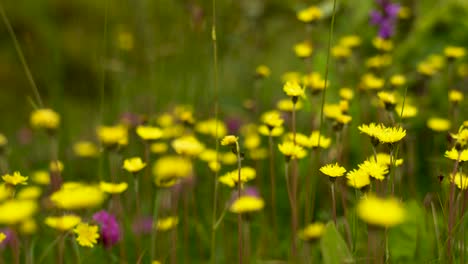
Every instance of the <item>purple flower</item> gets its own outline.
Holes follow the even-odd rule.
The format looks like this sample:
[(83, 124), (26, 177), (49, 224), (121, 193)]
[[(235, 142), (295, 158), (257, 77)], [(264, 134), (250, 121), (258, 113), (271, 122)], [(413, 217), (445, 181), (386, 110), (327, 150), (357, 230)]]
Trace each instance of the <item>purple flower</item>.
[(389, 0), (375, 0), (378, 6), (378, 10), (372, 10), (370, 14), (370, 23), (379, 27), (378, 33), (381, 38), (387, 39), (393, 36), (396, 26), (398, 13), (400, 9), (400, 5), (396, 3), (393, 3)]
[(149, 216), (142, 216), (136, 219), (135, 219), (132, 225), (132, 231), (136, 234), (150, 234), (152, 230), (153, 226), (153, 218)]
[(109, 248), (115, 244), (120, 241), (121, 234), (119, 225), (117, 221), (115, 216), (103, 210), (101, 210), (93, 215), (93, 220), (97, 222), (100, 226), (100, 240), (106, 248)]

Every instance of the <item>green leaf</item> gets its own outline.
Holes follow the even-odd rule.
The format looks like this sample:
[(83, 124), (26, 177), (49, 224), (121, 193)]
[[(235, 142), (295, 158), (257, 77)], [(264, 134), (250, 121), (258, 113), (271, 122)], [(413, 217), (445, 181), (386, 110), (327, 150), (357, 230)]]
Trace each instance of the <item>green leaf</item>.
[(333, 223), (329, 222), (326, 227), (321, 239), (320, 243), (321, 251), (323, 258), (323, 263), (328, 264), (333, 264), (354, 263), (353, 257), (344, 240), (338, 231)]

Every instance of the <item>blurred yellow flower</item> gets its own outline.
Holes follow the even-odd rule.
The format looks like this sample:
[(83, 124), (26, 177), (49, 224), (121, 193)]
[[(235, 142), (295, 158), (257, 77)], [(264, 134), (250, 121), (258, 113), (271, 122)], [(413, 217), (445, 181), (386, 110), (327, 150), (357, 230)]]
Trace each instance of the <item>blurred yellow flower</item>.
[(45, 224), (50, 227), (51, 227), (60, 231), (67, 231), (72, 229), (81, 222), (81, 218), (79, 216), (73, 215), (64, 215), (62, 216), (56, 216), (58, 217), (50, 216), (45, 218)]
[[(294, 103), (289, 99), (283, 99), (278, 101), (276, 106), (280, 111), (287, 112), (291, 112), (293, 111)], [(299, 110), (302, 109), (303, 105), (304, 104), (300, 101), (297, 101), (295, 105), (295, 110)]]
[(158, 127), (141, 125), (136, 128), (136, 132), (139, 137), (144, 140), (148, 141), (157, 140), (163, 137), (163, 130), (162, 130)]
[(315, 95), (319, 93), (325, 89), (325, 82), (327, 87), (328, 88), (330, 84), (328, 80), (327, 84), (324, 79), (322, 77), (320, 73), (316, 72), (312, 72), (312, 73), (304, 75), (302, 79), (302, 82), (305, 87), (310, 88), (313, 95)]
[(282, 127), (275, 127), (272, 129), (269, 128), (265, 125), (263, 125), (258, 128), (258, 132), (262, 135), (267, 136), (277, 137), (283, 134), (284, 132), (284, 128)]
[[(380, 152), (376, 154), (377, 158), (377, 163), (382, 164), (388, 166), (392, 166), (391, 162), (392, 163), (393, 162), (395, 166), (401, 166), (399, 165), (403, 164), (403, 159), (397, 159), (392, 161), (390, 155), (386, 153)], [(367, 159), (372, 162), (375, 162), (376, 160), (374, 155), (371, 156)]]
[(369, 194), (358, 203), (357, 210), (358, 216), (364, 221), (370, 225), (388, 228), (395, 226), (404, 222), (406, 213), (404, 207), (399, 201), (392, 197), (388, 198), (380, 198), (372, 194)]
[(249, 213), (262, 210), (264, 206), (264, 202), (262, 198), (254, 196), (247, 195), (243, 195), (235, 200), (231, 205), (229, 209), (231, 212), (239, 214), (248, 213)]
[(37, 225), (36, 221), (32, 218), (30, 218), (20, 223), (19, 230), (21, 234), (30, 235), (30, 234), (34, 234), (37, 230)]
[(31, 218), (33, 214), (37, 211), (37, 205), (35, 201), (31, 200), (22, 200), (12, 199), (4, 202), (0, 204), (0, 225), (14, 225), (26, 220), (27, 219)]
[(78, 183), (70, 185), (63, 185), (60, 189), (55, 192), (51, 194), (50, 199), (56, 207), (63, 209), (69, 210), (73, 210), (89, 208), (93, 208), (97, 207), (102, 204), (106, 196), (100, 189), (98, 186), (89, 185)]
[[(309, 148), (311, 148), (313, 143), (312, 144), (311, 138), (301, 133), (297, 133), (295, 134), (296, 140), (296, 144), (302, 147)], [(294, 134), (292, 133), (288, 133), (285, 138), (289, 141), (293, 141), (294, 137)]]
[(157, 230), (160, 231), (166, 231), (170, 230), (174, 228), (178, 225), (179, 221), (178, 217), (176, 216), (169, 216), (157, 220), (156, 227)]
[(448, 46), (444, 48), (444, 54), (447, 58), (452, 59), (456, 59), (464, 57), (466, 54), (466, 50), (464, 47), (456, 46)]
[(93, 142), (87, 141), (77, 141), (73, 146), (73, 150), (76, 156), (87, 158), (90, 157), (94, 157), (98, 156), (99, 152), (98, 148)]
[(216, 137), (216, 132), (218, 137), (219, 138), (223, 137), (226, 135), (227, 131), (226, 125), (222, 122), (218, 120), (212, 119), (208, 119), (208, 120), (197, 122), (195, 129), (198, 132), (202, 134), (209, 135), (213, 137)]
[(370, 90), (377, 90), (381, 89), (384, 85), (384, 80), (375, 76), (375, 75), (368, 73), (364, 75), (363, 75), (361, 79), (361, 85), (363, 89)]
[(134, 39), (132, 33), (127, 31), (120, 31), (118, 34), (117, 39), (118, 47), (122, 50), (129, 51), (133, 49), (134, 45)]
[(301, 159), (306, 156), (306, 152), (301, 146), (297, 145), (290, 141), (287, 141), (283, 143), (278, 145), (279, 151), (285, 156), (286, 160), (286, 161), (290, 161), (292, 159)]
[(369, 185), (370, 185), (370, 179), (369, 175), (365, 170), (361, 169), (355, 169), (353, 170), (348, 172), (346, 176), (348, 186), (350, 186), (357, 189), (361, 189)]
[(301, 78), (301, 73), (297, 72), (286, 72), (282, 75), (281, 79), (283, 83), (286, 83), (290, 81), (293, 82), (299, 82)]
[(366, 65), (368, 68), (375, 69), (379, 69), (388, 66), (392, 63), (392, 58), (391, 56), (387, 54), (382, 54), (384, 55), (376, 55), (367, 59), (366, 61)]
[(289, 96), (297, 99), (299, 96), (304, 97), (304, 91), (301, 87), (298, 82), (288, 82), (284, 85), (283, 90), (288, 96)]
[(6, 234), (2, 232), (0, 232), (0, 245), (6, 238)]
[(406, 84), (406, 78), (405, 76), (400, 74), (396, 74), (396, 75), (391, 76), (390, 81), (391, 85), (398, 87)]
[(253, 132), (246, 134), (244, 141), (244, 145), (246, 149), (250, 150), (258, 148), (261, 142), (261, 138), (260, 137), (257, 133), (251, 133)]
[(14, 194), (13, 191), (14, 191), (13, 188), (10, 187), (3, 183), (1, 183), (0, 186), (0, 202), (9, 198)]
[(31, 114), (30, 119), (31, 126), (34, 128), (38, 128), (42, 129), (53, 130), (57, 129), (60, 124), (60, 115), (51, 109), (43, 108), (41, 109), (34, 110)]
[(354, 48), (361, 45), (361, 41), (362, 42), (360, 37), (356, 35), (346, 35), (348, 36), (343, 36), (339, 41), (339, 45), (344, 46), (350, 48)]
[(2, 134), (0, 132), (0, 148), (5, 147), (7, 145), (8, 141), (6, 137)]
[(344, 59), (348, 58), (351, 54), (352, 53), (351, 49), (345, 46), (337, 45), (338, 46), (334, 46), (331, 51), (333, 57), (340, 59)]
[(434, 117), (427, 120), (427, 127), (436, 132), (444, 132), (449, 130), (451, 126), (451, 122), (447, 119)]
[(64, 164), (59, 160), (54, 160), (56, 161), (51, 161), (49, 164), (49, 168), (51, 172), (58, 172), (58, 173), (62, 172), (64, 168)]
[[(323, 135), (320, 135), (320, 132), (317, 130), (314, 131), (313, 130), (310, 136), (311, 146), (311, 147), (316, 148), (320, 145), (320, 146), (322, 149), (326, 149), (330, 146), (331, 142), (331, 140), (330, 138)], [(320, 138), (320, 143), (319, 140), (319, 136)]]
[[(407, 103), (405, 103), (404, 107), (404, 109), (402, 104), (400, 104), (395, 107), (395, 111), (398, 116), (400, 116), (405, 119), (405, 118), (409, 118), (414, 117), (417, 115), (418, 111), (417, 107), (414, 106)], [(403, 114), (402, 112), (403, 109)]]
[(312, 241), (317, 239), (320, 238), (325, 230), (325, 224), (320, 222), (316, 222), (306, 226), (306, 227), (298, 232), (298, 236), (301, 240), (308, 241)]
[(377, 93), (377, 96), (379, 99), (384, 105), (387, 110), (393, 110), (396, 105), (396, 97), (395, 93), (382, 91)]
[(80, 246), (93, 248), (96, 243), (97, 245), (97, 240), (100, 236), (98, 230), (99, 232), (99, 227), (96, 225), (90, 225), (87, 223), (80, 223), (75, 227), (74, 232), (77, 236), (76, 240)]
[[(236, 170), (231, 171), (219, 177), (218, 180), (219, 182), (224, 184), (230, 187), (234, 187), (238, 184), (239, 180), (239, 172), (236, 168)], [(248, 167), (246, 166), (241, 168), (240, 173), (240, 178), (241, 184), (253, 180), (256, 176), (256, 171), (252, 167)]]
[(454, 177), (452, 173), (450, 176), (450, 179), (458, 188), (462, 190), (466, 190), (468, 187), (468, 178), (466, 174), (464, 173), (457, 172)]
[(321, 167), (320, 170), (323, 174), (327, 175), (327, 176), (335, 178), (335, 177), (339, 177), (343, 176), (346, 172), (346, 169), (337, 163), (333, 164), (328, 164), (324, 166)]
[(42, 189), (40, 187), (36, 186), (28, 186), (19, 190), (16, 196), (17, 199), (36, 199), (40, 197), (42, 193)]
[(191, 135), (186, 135), (188, 136), (183, 136), (173, 140), (171, 144), (176, 153), (182, 155), (192, 156), (196, 156), (200, 154), (205, 148), (205, 146), (193, 136)]
[(221, 153), (220, 158), (221, 162), (226, 165), (232, 165), (237, 163), (237, 155), (232, 152), (227, 152), (225, 153)]
[(192, 173), (192, 164), (190, 159), (178, 156), (165, 156), (157, 160), (153, 167), (153, 172), (155, 184), (160, 187), (170, 187), (177, 183), (180, 179), (189, 177)]
[[(263, 113), (261, 116), (261, 120), (265, 125), (271, 129), (282, 126), (284, 120), (279, 112), (275, 110), (274, 110)], [(290, 102), (290, 100), (287, 101)]]
[(343, 99), (349, 101), (353, 99), (354, 95), (354, 93), (352, 89), (347, 87), (344, 87), (339, 90), (339, 96)]
[(393, 43), (391, 40), (382, 38), (381, 37), (377, 37), (373, 39), (372, 43), (375, 48), (379, 50), (387, 52), (392, 50), (393, 48)]
[(321, 9), (315, 6), (311, 6), (309, 7), (298, 11), (296, 15), (298, 20), (305, 23), (310, 23), (318, 20), (322, 17), (322, 13)]
[(126, 127), (122, 125), (119, 125), (115, 126), (102, 126), (98, 127), (97, 132), (98, 137), (102, 144), (109, 147), (109, 146), (122, 145), (127, 145), (128, 143), (128, 132)]
[(233, 135), (228, 135), (224, 137), (221, 141), (221, 145), (224, 146), (235, 145), (239, 142), (238, 141), (239, 138)]
[(400, 8), (398, 12), (398, 17), (401, 19), (407, 19), (411, 17), (411, 9), (407, 6), (400, 6)]
[(158, 154), (165, 153), (168, 149), (168, 145), (166, 143), (160, 142), (156, 142), (158, 143), (152, 143), (150, 146), (150, 151), (153, 153)]
[(128, 189), (128, 185), (126, 182), (116, 183), (101, 181), (99, 185), (100, 188), (103, 192), (111, 194), (118, 194), (123, 192)]
[(39, 170), (32, 173), (32, 181), (37, 184), (42, 185), (49, 185), (50, 183), (50, 175), (48, 171), (43, 170)]
[(124, 160), (122, 168), (131, 173), (137, 173), (146, 167), (147, 164), (143, 162), (141, 158), (139, 157), (133, 157)]
[(306, 41), (302, 41), (304, 42), (300, 42), (295, 45), (294, 46), (294, 51), (297, 57), (302, 58), (307, 58), (311, 56), (313, 51), (312, 45), (308, 42)]
[(461, 91), (457, 90), (450, 90), (449, 93), (449, 101), (456, 104), (460, 103), (464, 99), (464, 95)]
[(261, 65), (257, 66), (255, 71), (256, 75), (257, 76), (262, 78), (266, 78), (270, 76), (271, 72), (270, 68), (268, 66), (264, 65)]
[(7, 184), (15, 186), (19, 184), (24, 185), (28, 184), (27, 183), (28, 177), (26, 176), (22, 176), (19, 171), (15, 171), (12, 175), (10, 174), (6, 174), (2, 176), (3, 182), (4, 180)]

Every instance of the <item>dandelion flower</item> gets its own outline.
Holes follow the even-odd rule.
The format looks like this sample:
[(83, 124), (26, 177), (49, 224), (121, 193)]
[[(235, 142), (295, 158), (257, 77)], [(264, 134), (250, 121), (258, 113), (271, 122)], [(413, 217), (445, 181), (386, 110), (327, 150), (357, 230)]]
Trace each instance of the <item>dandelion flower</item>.
[(248, 213), (254, 212), (262, 210), (264, 206), (264, 202), (262, 198), (250, 195), (243, 195), (235, 200), (231, 205), (229, 209), (231, 212), (239, 214)]
[(102, 126), (98, 127), (97, 132), (98, 137), (102, 144), (109, 147), (117, 145), (127, 145), (128, 141), (128, 132), (126, 127), (122, 125), (118, 125), (116, 126)]
[(306, 152), (303, 148), (298, 145), (297, 145), (290, 141), (287, 141), (282, 144), (279, 144), (278, 149), (279, 147), (280, 152), (285, 156), (286, 160), (286, 161), (290, 161), (292, 159), (301, 159), (306, 156)]
[(351, 49), (345, 46), (337, 45), (338, 46), (334, 46), (331, 51), (333, 57), (340, 59), (344, 59), (348, 58), (351, 54)]
[(388, 144), (392, 144), (398, 142), (403, 139), (406, 135), (406, 130), (400, 127), (388, 127), (384, 129), (377, 135), (377, 139), (382, 143)]
[(310, 57), (312, 54), (313, 50), (312, 46), (309, 42), (305, 41), (303, 42), (297, 43), (294, 47), (294, 51), (297, 57), (302, 58), (302, 59)]
[(40, 187), (36, 186), (28, 186), (21, 189), (20, 189), (16, 196), (17, 199), (26, 200), (32, 200), (36, 199), (40, 197), (42, 193), (42, 189)]
[(37, 210), (37, 205), (35, 201), (31, 200), (25, 200), (13, 199), (4, 202), (0, 204), (0, 224), (8, 225), (12, 225), (17, 224), (25, 220), (30, 218)]
[(344, 87), (339, 90), (339, 96), (343, 99), (349, 101), (353, 99), (354, 95), (354, 93), (352, 89), (347, 87)]
[(136, 132), (139, 137), (144, 140), (148, 141), (152, 141), (157, 140), (163, 137), (163, 130), (157, 127), (151, 126), (145, 126), (141, 125), (136, 128)]
[(196, 123), (195, 130), (198, 132), (202, 134), (220, 138), (221, 137), (225, 136), (227, 132), (227, 130), (226, 126), (222, 121), (214, 119), (210, 119), (202, 121)]
[(55, 217), (51, 216), (45, 218), (45, 224), (55, 229), (62, 231), (67, 231), (72, 229), (81, 222), (81, 218), (79, 216), (73, 215), (62, 215), (64, 216), (59, 216)]
[(304, 96), (304, 91), (301, 87), (298, 82), (288, 82), (284, 85), (283, 89), (284, 91), (288, 96), (293, 98), (293, 102), (294, 104), (294, 99), (295, 97), (296, 101), (299, 96)]
[(405, 85), (406, 83), (406, 78), (405, 76), (400, 74), (396, 74), (396, 75), (391, 76), (390, 81), (391, 85), (395, 87), (399, 87)]
[(449, 101), (455, 104), (457, 104), (463, 101), (464, 97), (463, 93), (461, 91), (455, 90), (450, 90), (449, 93)]
[(284, 128), (282, 127), (274, 127), (273, 129), (269, 129), (266, 125), (263, 125), (258, 128), (258, 132), (262, 135), (267, 136), (277, 137), (283, 134), (284, 132)]
[(345, 172), (346, 174), (346, 169), (337, 163), (334, 164), (328, 164), (324, 166), (321, 167), (320, 170), (323, 174), (327, 175), (327, 176), (335, 178), (336, 177), (340, 177), (344, 175)]
[(0, 233), (0, 244), (5, 240), (7, 236), (6, 235), (5, 233), (1, 232)]
[(276, 127), (279, 127), (283, 125), (284, 120), (281, 116), (279, 112), (272, 110), (274, 111), (269, 111), (264, 113), (261, 117), (261, 121), (271, 130)]
[(174, 228), (178, 225), (179, 221), (178, 217), (176, 216), (168, 216), (170, 217), (166, 217), (159, 219), (158, 220), (156, 224), (156, 229), (159, 231), (166, 231), (170, 230)]
[(308, 225), (303, 229), (299, 231), (298, 236), (301, 240), (308, 241), (313, 241), (321, 237), (325, 230), (325, 224), (320, 222), (316, 222)]
[(451, 122), (448, 119), (440, 118), (433, 117), (428, 120), (427, 123), (428, 128), (436, 132), (444, 132), (449, 130), (451, 126)]
[(62, 187), (51, 195), (50, 198), (53, 204), (59, 208), (70, 210), (84, 209), (87, 208), (93, 208), (97, 207), (102, 204), (105, 198), (105, 194), (101, 191), (99, 187), (91, 185), (78, 183), (74, 184), (63, 184)]
[(47, 171), (43, 170), (39, 170), (32, 173), (32, 181), (37, 184), (42, 185), (49, 185), (50, 183), (50, 173)]
[(452, 46), (448, 46), (444, 48), (444, 54), (447, 58), (452, 59), (456, 59), (464, 57), (466, 54), (466, 50), (464, 47)]
[(99, 185), (100, 188), (103, 192), (111, 194), (118, 194), (123, 192), (128, 189), (128, 184), (125, 182), (117, 183), (113, 183), (109, 182), (101, 181)]
[(270, 68), (268, 66), (264, 65), (260, 65), (256, 67), (255, 72), (257, 77), (262, 78), (266, 78), (270, 76), (271, 72)]
[(79, 157), (88, 158), (92, 157), (96, 157), (98, 155), (99, 151), (97, 147), (93, 142), (87, 141), (78, 141), (80, 142), (76, 142), (73, 146), (73, 150), (76, 156), (77, 155)]
[(280, 111), (287, 112), (292, 112), (295, 104), (295, 110), (299, 110), (302, 109), (303, 105), (304, 104), (300, 101), (298, 101), (294, 104), (291, 100), (287, 99), (283, 99), (278, 101), (276, 106)]
[[(317, 130), (314, 131), (313, 130), (310, 136), (311, 147), (313, 148), (317, 148), (319, 147), (323, 149), (327, 149), (330, 145), (331, 144), (331, 140), (330, 138), (323, 135), (320, 135), (320, 132)], [(320, 141), (319, 139), (320, 136)], [(320, 147), (319, 145), (320, 143)]]
[(221, 141), (221, 145), (223, 146), (236, 145), (238, 141), (239, 138), (233, 135), (228, 135), (224, 137)]
[(463, 162), (468, 161), (468, 149), (460, 150), (460, 151), (455, 148), (450, 149), (452, 150), (447, 150), (445, 153), (445, 157), (450, 158), (448, 159), (453, 160), (455, 161), (459, 159), (459, 161)]
[(152, 143), (150, 146), (150, 151), (153, 153), (158, 154), (165, 153), (168, 149), (168, 145), (166, 143), (160, 142), (156, 142), (158, 143)]
[(6, 174), (2, 176), (3, 181), (4, 181), (8, 184), (14, 186), (19, 185), (17, 184), (26, 185), (27, 183), (28, 177), (24, 176), (23, 176), (17, 171), (15, 171), (12, 176), (11, 174)]
[(31, 126), (34, 128), (53, 130), (57, 129), (60, 124), (60, 115), (51, 109), (47, 109), (43, 108), (44, 109), (38, 109), (32, 112), (30, 119)]
[[(237, 183), (238, 185), (239, 179), (239, 171), (237, 170), (233, 170), (223, 175), (218, 178), (219, 182), (220, 182), (230, 187), (235, 187)], [(245, 166), (241, 168), (240, 173), (240, 178), (241, 184), (242, 184), (249, 181), (254, 179), (256, 176), (256, 172), (253, 168)]]
[(383, 227), (387, 228), (395, 226), (404, 222), (406, 213), (404, 208), (399, 201), (394, 198), (380, 198), (372, 194), (371, 194), (364, 198), (360, 201), (357, 207), (357, 212), (359, 217), (364, 221), (370, 225), (375, 226)]
[[(392, 162), (391, 157), (389, 154), (380, 152), (376, 154), (377, 158), (377, 163), (382, 164), (388, 166), (392, 166)], [(393, 160), (393, 162), (395, 166), (401, 166), (399, 165), (403, 164), (403, 159), (395, 159), (397, 160)], [(375, 162), (376, 160), (374, 155), (371, 156), (367, 159), (372, 162)]]
[(452, 173), (450, 178), (453, 183), (461, 190), (466, 190), (468, 187), (468, 179), (467, 175), (463, 173), (457, 172), (454, 177)]
[(365, 172), (370, 176), (376, 179), (381, 181), (385, 179), (385, 176), (389, 173), (388, 168), (386, 165), (373, 161), (366, 160), (363, 163), (358, 165), (359, 169)]
[(355, 169), (353, 170), (348, 172), (346, 176), (348, 186), (350, 186), (357, 189), (361, 189), (369, 185), (370, 185), (370, 179), (369, 175), (365, 170), (361, 169)]
[(131, 173), (137, 173), (146, 167), (147, 164), (143, 162), (141, 158), (139, 157), (133, 157), (131, 158), (125, 159), (123, 165), (123, 169)]
[(75, 227), (74, 232), (77, 236), (76, 240), (78, 244), (84, 247), (88, 247), (93, 248), (96, 243), (97, 243), (97, 239), (100, 237), (99, 232), (98, 233), (99, 227), (96, 225), (90, 225), (87, 223), (80, 223)]
[(457, 134), (450, 134), (452, 138), (456, 140), (456, 144), (462, 147), (466, 146), (468, 143), (468, 123), (466, 120), (463, 125), (460, 128)]
[(160, 187), (170, 187), (177, 183), (181, 179), (189, 177), (192, 173), (192, 163), (190, 159), (178, 156), (165, 156), (157, 160), (153, 167), (154, 180), (156, 185)]
[(394, 109), (396, 105), (396, 98), (395, 93), (387, 92), (381, 91), (383, 92), (379, 92), (377, 95), (381, 102), (384, 104), (385, 108), (386, 109), (390, 111)]
[(416, 116), (418, 112), (418, 110), (415, 106), (408, 104), (405, 103), (404, 108), (402, 104), (400, 104), (395, 107), (395, 111), (397, 115), (405, 119), (406, 118), (411, 118)]
[(386, 51), (391, 51), (393, 48), (393, 43), (391, 40), (382, 38), (381, 37), (377, 37), (373, 39), (372, 43), (375, 48), (379, 50)]
[(361, 45), (362, 41), (360, 37), (356, 35), (346, 35), (348, 36), (343, 36), (339, 41), (339, 45), (341, 45), (350, 48), (354, 48)]
[(296, 15), (298, 20), (305, 23), (311, 23), (318, 20), (322, 17), (322, 13), (321, 9), (315, 6), (310, 6), (310, 7), (300, 10)]
[(358, 127), (359, 131), (362, 133), (364, 133), (371, 137), (371, 139), (378, 140), (378, 135), (382, 132), (383, 128), (384, 127), (380, 124), (378, 125), (374, 123), (371, 123), (367, 125), (364, 124)]
[(173, 140), (171, 145), (178, 154), (190, 156), (196, 156), (200, 154), (205, 148), (205, 146), (193, 136), (183, 136), (174, 140)]
[(375, 76), (376, 75), (370, 74), (365, 74), (361, 79), (361, 84), (364, 89), (369, 90), (377, 90), (381, 89), (384, 85), (384, 80)]

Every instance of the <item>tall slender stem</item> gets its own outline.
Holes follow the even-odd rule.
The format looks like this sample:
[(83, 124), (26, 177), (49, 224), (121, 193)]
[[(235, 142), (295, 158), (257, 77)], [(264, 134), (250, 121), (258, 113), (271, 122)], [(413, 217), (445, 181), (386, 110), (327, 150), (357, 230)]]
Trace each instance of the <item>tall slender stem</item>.
[(269, 139), (269, 157), (270, 165), (269, 163), (271, 190), (271, 210), (272, 208), (271, 215), (271, 220), (273, 228), (274, 233), (276, 236), (277, 232), (276, 213), (276, 182), (274, 168), (274, 160), (273, 143), (273, 139), (271, 134), (270, 132)]
[[(454, 179), (450, 179), (450, 185), (449, 202), (448, 223), (448, 230), (447, 247), (447, 251), (448, 263), (452, 263), (453, 259), (452, 256), (452, 252), (453, 228), (455, 215), (454, 208), (455, 188), (455, 184)], [(461, 150), (460, 152), (459, 150), (457, 159), (454, 165), (454, 168), (451, 175), (448, 176), (450, 177), (455, 177), (455, 173), (457, 172), (460, 160), (461, 154)]]
[(333, 180), (331, 183), (331, 188), (332, 204), (333, 202), (332, 208), (332, 212), (334, 224), (336, 225), (336, 206), (335, 189), (335, 184)]
[[(243, 234), (242, 225), (242, 214), (238, 212), (238, 258), (239, 262), (237, 263), (242, 264), (243, 262), (243, 239), (242, 232)], [(242, 187), (241, 176), (241, 156), (239, 144), (240, 143), (236, 142), (237, 166), (238, 164), (238, 179), (237, 184), (238, 200), (241, 196)]]

